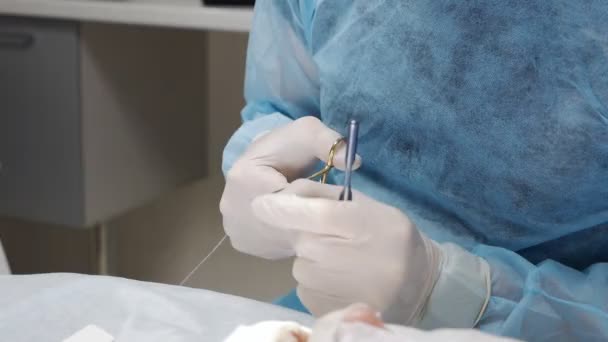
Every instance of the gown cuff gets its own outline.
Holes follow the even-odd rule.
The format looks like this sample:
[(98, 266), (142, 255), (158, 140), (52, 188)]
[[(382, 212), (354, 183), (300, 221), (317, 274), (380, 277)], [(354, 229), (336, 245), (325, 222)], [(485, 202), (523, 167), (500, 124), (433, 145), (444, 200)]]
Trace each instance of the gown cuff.
[(415, 324), (418, 328), (425, 329), (448, 328), (472, 328), (478, 323), (486, 309), (491, 295), (491, 287), (490, 266), (484, 259), (472, 254), (452, 243), (438, 244), (434, 243), (440, 252), (441, 258), (439, 266), (440, 271), (436, 282), (417, 323)]

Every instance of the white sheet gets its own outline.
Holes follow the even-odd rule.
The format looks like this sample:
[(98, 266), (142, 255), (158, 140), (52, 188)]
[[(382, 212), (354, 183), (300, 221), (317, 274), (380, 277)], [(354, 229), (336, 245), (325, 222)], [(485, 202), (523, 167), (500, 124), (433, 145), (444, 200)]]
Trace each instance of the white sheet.
[(292, 321), (308, 326), (312, 324), (312, 317), (260, 302), (204, 290), (135, 281), (119, 278), (65, 274), (48, 274), (27, 276), (0, 276), (0, 340), (13, 342), (28, 341), (61, 341), (91, 323), (113, 335), (117, 342), (123, 341), (170, 342), (176, 341), (209, 342), (221, 341), (240, 325), (248, 325), (267, 320)]

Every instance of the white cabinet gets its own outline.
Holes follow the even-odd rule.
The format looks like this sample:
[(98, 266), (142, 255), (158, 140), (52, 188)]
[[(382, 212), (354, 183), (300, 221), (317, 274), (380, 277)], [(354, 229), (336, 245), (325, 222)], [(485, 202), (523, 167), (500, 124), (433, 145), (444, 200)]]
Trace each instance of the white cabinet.
[(79, 93), (79, 55), (78, 24), (59, 21), (37, 21), (9, 18), (0, 18), (0, 164), (0, 214), (53, 222), (76, 224), (83, 221), (83, 183), (81, 145), (81, 123)]
[(43, 19), (0, 17), (0, 183), (0, 215), (78, 227), (85, 227), (104, 221), (129, 209), (140, 206), (166, 192), (205, 175), (207, 120), (205, 109), (205, 37), (201, 32), (98, 24), (82, 24), (74, 22)]

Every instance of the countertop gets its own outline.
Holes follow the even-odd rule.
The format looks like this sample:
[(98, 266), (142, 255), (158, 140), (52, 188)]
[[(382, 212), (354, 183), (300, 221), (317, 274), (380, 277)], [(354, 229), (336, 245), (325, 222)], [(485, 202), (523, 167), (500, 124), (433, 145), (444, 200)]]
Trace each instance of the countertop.
[(252, 8), (242, 7), (211, 7), (203, 5), (200, 0), (0, 0), (0, 15), (28, 17), (37, 17), (126, 24), (205, 30), (216, 30), (242, 32), (247, 32), (251, 25), (253, 12)]

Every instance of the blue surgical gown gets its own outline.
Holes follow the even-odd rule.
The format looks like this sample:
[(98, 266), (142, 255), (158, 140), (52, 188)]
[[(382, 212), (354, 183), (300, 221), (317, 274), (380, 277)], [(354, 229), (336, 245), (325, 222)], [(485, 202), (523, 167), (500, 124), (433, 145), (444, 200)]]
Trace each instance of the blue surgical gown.
[(372, 197), (401, 209), (429, 236), (438, 241), (453, 241), (486, 259), (491, 266), (492, 288), (490, 303), (479, 326), (482, 330), (529, 340), (608, 340), (608, 0), (258, 0), (248, 49), (245, 94), (247, 103), (242, 113), (244, 122), (225, 148), (223, 168), (226, 172), (255, 136), (305, 115), (316, 115), (329, 127), (345, 135), (348, 120), (353, 117), (361, 122), (359, 152), (365, 162), (353, 178), (354, 187)]

